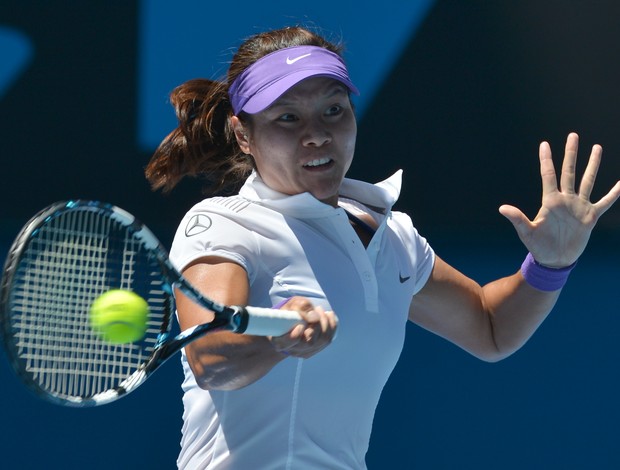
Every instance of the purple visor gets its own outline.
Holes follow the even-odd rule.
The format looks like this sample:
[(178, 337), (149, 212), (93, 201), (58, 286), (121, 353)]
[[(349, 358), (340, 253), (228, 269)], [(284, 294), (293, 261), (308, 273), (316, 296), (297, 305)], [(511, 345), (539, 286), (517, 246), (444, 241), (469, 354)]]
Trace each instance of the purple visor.
[(235, 116), (242, 111), (253, 115), (264, 110), (289, 89), (306, 78), (316, 76), (323, 76), (332, 78), (339, 81), (348, 87), (354, 94), (359, 95), (359, 91), (350, 80), (345, 64), (340, 56), (321, 47), (313, 46), (297, 46), (275, 51), (261, 58), (249, 67), (239, 76), (235, 80), (229, 90), (229, 96)]

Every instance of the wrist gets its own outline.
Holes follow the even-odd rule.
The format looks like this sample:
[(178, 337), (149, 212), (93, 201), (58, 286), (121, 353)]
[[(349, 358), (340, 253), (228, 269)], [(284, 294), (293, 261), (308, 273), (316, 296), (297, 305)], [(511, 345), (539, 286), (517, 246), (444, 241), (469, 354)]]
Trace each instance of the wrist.
[(272, 348), (278, 355), (283, 357), (284, 358), (288, 357), (292, 354), (288, 351), (288, 347), (283, 345), (279, 344), (277, 337), (270, 336), (268, 339), (270, 343)]
[(539, 290), (547, 292), (552, 292), (561, 289), (566, 283), (571, 272), (576, 265), (577, 261), (570, 265), (562, 268), (554, 268), (542, 265), (536, 261), (531, 253), (528, 253), (521, 267), (521, 272), (526, 282), (531, 286)]

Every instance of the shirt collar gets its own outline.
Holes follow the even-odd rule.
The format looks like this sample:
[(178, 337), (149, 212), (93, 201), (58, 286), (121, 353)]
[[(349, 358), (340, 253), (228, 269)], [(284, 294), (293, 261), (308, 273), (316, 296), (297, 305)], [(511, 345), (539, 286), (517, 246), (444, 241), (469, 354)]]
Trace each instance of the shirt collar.
[[(273, 190), (264, 183), (258, 174), (254, 171), (248, 178), (239, 193), (242, 197), (285, 214), (293, 215), (297, 217), (320, 217), (334, 214), (335, 208), (323, 203), (315, 198), (308, 192), (290, 196)], [(356, 200), (368, 206), (379, 213), (387, 214), (398, 199), (402, 184), (402, 169), (398, 171), (384, 181), (374, 184), (348, 178), (344, 179), (339, 192), (341, 196)]]

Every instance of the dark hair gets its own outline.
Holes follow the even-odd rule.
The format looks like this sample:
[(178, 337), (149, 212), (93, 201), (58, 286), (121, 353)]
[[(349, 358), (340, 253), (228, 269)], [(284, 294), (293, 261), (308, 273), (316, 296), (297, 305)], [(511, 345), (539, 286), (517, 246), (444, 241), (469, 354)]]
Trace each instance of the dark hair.
[[(243, 153), (238, 145), (229, 120), (233, 113), (228, 94), (229, 87), (244, 70), (266, 54), (285, 48), (304, 45), (320, 46), (340, 55), (341, 47), (302, 27), (290, 27), (261, 33), (249, 38), (240, 46), (233, 58), (227, 73), (226, 81), (217, 81), (206, 79), (195, 79), (186, 82), (171, 91), (170, 100), (176, 112), (178, 126), (160, 144), (145, 169), (145, 175), (154, 190), (161, 189), (168, 193), (186, 176), (205, 178), (208, 184), (204, 191), (212, 194), (236, 190), (255, 166), (252, 157)], [(239, 119), (247, 123), (247, 117), (240, 113)]]

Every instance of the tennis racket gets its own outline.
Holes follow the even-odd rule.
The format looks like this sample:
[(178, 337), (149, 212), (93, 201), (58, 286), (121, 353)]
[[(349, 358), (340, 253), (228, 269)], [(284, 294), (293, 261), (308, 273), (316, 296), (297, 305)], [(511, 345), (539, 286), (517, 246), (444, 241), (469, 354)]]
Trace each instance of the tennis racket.
[[(56, 203), (39, 212), (21, 230), (11, 248), (6, 261), (0, 291), (0, 329), (11, 364), (24, 383), (39, 396), (61, 405), (83, 407), (105, 404), (121, 398), (141, 385), (165, 361), (189, 343), (209, 332), (223, 330), (254, 335), (282, 335), (302, 320), (297, 312), (263, 308), (221, 305), (198, 292), (172, 265), (165, 249), (149, 229), (124, 210), (106, 203), (77, 200)], [(110, 289), (128, 289), (146, 299), (150, 311), (146, 334), (140, 341), (126, 344), (113, 344), (102, 340), (89, 324), (89, 310), (92, 302)], [(171, 327), (175, 309), (173, 295), (175, 287), (198, 304), (214, 313), (214, 321), (196, 326), (173, 336)]]

